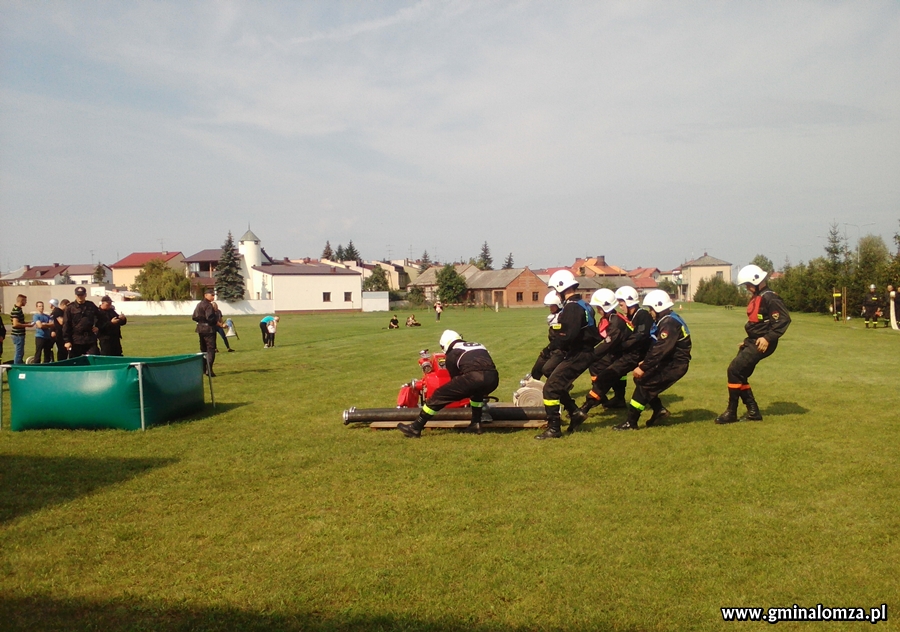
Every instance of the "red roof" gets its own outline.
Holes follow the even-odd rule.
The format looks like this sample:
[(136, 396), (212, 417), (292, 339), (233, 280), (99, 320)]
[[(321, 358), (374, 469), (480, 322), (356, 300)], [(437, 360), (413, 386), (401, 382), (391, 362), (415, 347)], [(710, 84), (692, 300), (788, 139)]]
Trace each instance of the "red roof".
[(640, 289), (647, 290), (656, 289), (659, 287), (657, 281), (651, 277), (637, 277), (630, 280), (635, 289)]
[(659, 270), (656, 268), (637, 268), (628, 272), (628, 276), (634, 279), (639, 278), (646, 278), (651, 277), (652, 279), (653, 274), (659, 274)]
[(183, 257), (182, 253), (178, 252), (146, 252), (144, 253), (132, 253), (116, 263), (110, 265), (110, 268), (141, 268), (150, 261), (156, 259), (162, 259), (165, 263), (179, 256)]

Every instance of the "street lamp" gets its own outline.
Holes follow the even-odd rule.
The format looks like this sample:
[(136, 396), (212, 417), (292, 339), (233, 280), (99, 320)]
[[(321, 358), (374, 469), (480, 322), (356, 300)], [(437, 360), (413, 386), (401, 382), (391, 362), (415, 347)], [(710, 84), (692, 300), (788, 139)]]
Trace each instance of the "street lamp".
[[(857, 263), (858, 265), (860, 260), (859, 241), (861, 238), (861, 227), (871, 226), (877, 224), (874, 222), (872, 222), (861, 225), (854, 224), (846, 222), (842, 224), (846, 227), (846, 226), (852, 226), (856, 227), (858, 232), (857, 239), (857, 244), (856, 248), (857, 252)], [(845, 229), (845, 240), (846, 238), (846, 228)]]

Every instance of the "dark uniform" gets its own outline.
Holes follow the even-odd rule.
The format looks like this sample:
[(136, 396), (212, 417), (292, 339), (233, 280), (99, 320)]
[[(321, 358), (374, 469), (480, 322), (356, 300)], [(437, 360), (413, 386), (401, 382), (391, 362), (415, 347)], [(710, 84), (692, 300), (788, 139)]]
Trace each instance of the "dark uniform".
[(651, 426), (669, 412), (663, 408), (659, 395), (673, 385), (687, 373), (691, 357), (692, 342), (689, 329), (681, 317), (667, 309), (659, 313), (650, 332), (651, 344), (639, 366), (644, 372), (642, 376), (634, 378), (635, 386), (628, 409), (628, 418), (616, 429), (636, 429), (641, 414), (649, 405), (654, 413), (646, 425)]
[(69, 354), (68, 350), (64, 346), (63, 330), (64, 310), (57, 306), (52, 309), (50, 314), (52, 327), (51, 330), (51, 339), (53, 344), (56, 348), (56, 359), (59, 361), (67, 359)]
[(80, 303), (76, 300), (67, 306), (64, 313), (63, 332), (64, 342), (72, 344), (67, 357), (72, 358), (84, 355), (94, 355), (98, 354), (96, 329), (101, 318), (99, 309), (96, 304), (88, 300)]
[[(748, 321), (745, 325), (746, 338), (740, 346), (738, 353), (729, 366), (727, 372), (729, 395), (729, 409), (717, 419), (717, 423), (726, 423), (737, 420), (733, 416), (737, 406), (738, 397), (747, 406), (748, 412), (745, 419), (761, 421), (762, 417), (748, 381), (758, 363), (774, 353), (778, 345), (778, 340), (786, 331), (791, 321), (789, 313), (780, 296), (767, 287), (763, 287), (750, 301), (747, 308)], [(759, 350), (755, 341), (763, 337), (769, 343), (765, 353)]]
[[(625, 378), (630, 371), (634, 369), (643, 358), (650, 341), (650, 330), (653, 324), (653, 318), (644, 310), (637, 309), (636, 314), (639, 322), (637, 327), (626, 315), (616, 312), (610, 315), (603, 342), (594, 348), (595, 361), (592, 365), (592, 387), (581, 410), (587, 412), (599, 403), (610, 408), (622, 407), (624, 403)], [(606, 393), (612, 388), (615, 395), (613, 402), (605, 401)], [(601, 329), (601, 337), (605, 333)]]
[(870, 290), (866, 295), (864, 299), (863, 305), (865, 313), (865, 324), (866, 328), (869, 328), (871, 322), (873, 328), (877, 328), (878, 318), (877, 313), (881, 306), (881, 301), (875, 290)]
[[(113, 308), (106, 310), (100, 310), (100, 318), (98, 326), (98, 338), (100, 346), (100, 354), (106, 356), (122, 356), (123, 352), (121, 342), (122, 336), (121, 331), (121, 327), (127, 324), (127, 320), (125, 316), (119, 316)], [(112, 319), (118, 319), (118, 323), (112, 323)]]
[(206, 373), (212, 377), (216, 377), (213, 368), (216, 352), (216, 329), (218, 322), (218, 317), (217, 312), (210, 301), (204, 297), (198, 304), (193, 313), (192, 318), (197, 324), (195, 331), (199, 337), (200, 351), (206, 354)]
[(594, 348), (601, 340), (594, 316), (593, 308), (583, 301), (580, 294), (574, 294), (565, 301), (557, 323), (552, 327), (557, 331), (549, 346), (551, 352), (558, 350), (564, 352), (564, 358), (555, 368), (548, 378), (543, 389), (544, 404), (547, 415), (547, 432), (537, 438), (559, 437), (562, 422), (559, 409), (561, 404), (570, 415), (577, 412), (583, 417), (569, 392), (575, 381), (590, 365), (594, 358)]
[(409, 437), (419, 437), (423, 428), (434, 415), (449, 404), (469, 398), (471, 408), (471, 421), (467, 431), (479, 433), (484, 401), (499, 386), (499, 374), (487, 349), (479, 343), (456, 340), (447, 346), (445, 365), (451, 377), (450, 381), (439, 388), (430, 395), (415, 421), (410, 424), (398, 424), (398, 429)]
[(533, 379), (540, 380), (545, 376), (549, 376), (555, 368), (564, 358), (564, 352), (558, 348), (554, 348), (553, 341), (557, 334), (558, 330), (554, 327), (558, 322), (561, 312), (557, 311), (556, 313), (548, 315), (547, 321), (548, 327), (548, 344), (540, 353), (530, 373)]

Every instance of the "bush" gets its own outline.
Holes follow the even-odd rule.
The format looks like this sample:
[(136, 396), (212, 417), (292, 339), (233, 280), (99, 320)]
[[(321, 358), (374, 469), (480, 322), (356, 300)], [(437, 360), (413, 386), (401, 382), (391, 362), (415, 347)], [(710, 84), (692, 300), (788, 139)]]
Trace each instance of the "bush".
[(726, 281), (718, 276), (713, 278), (701, 280), (695, 293), (694, 297), (694, 301), (711, 305), (731, 305), (745, 303), (747, 302), (747, 296), (735, 285)]

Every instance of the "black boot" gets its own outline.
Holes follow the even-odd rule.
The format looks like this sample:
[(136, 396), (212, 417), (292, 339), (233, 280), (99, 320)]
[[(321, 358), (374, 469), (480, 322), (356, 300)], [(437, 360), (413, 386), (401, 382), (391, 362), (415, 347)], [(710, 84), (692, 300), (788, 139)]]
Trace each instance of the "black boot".
[(632, 405), (628, 407), (628, 412), (626, 420), (623, 423), (613, 427), (614, 430), (637, 430), (640, 416), (642, 411)]
[(747, 413), (741, 417), (741, 420), (755, 421), (761, 421), (763, 418), (760, 411), (751, 389), (748, 389), (741, 391), (741, 398), (747, 409)]
[(408, 438), (420, 438), (421, 432), (430, 418), (431, 417), (421, 412), (416, 420), (409, 424), (403, 423), (398, 423), (397, 428), (399, 430)]
[(596, 398), (593, 393), (589, 393), (584, 403), (581, 407), (580, 410), (586, 414), (590, 413), (590, 410), (598, 405), (602, 404), (604, 398)]
[(549, 406), (545, 406), (547, 417), (547, 427), (544, 432), (536, 436), (535, 439), (539, 440), (557, 438), (561, 438), (562, 434), (561, 429), (561, 418), (558, 406)]
[(618, 380), (613, 386), (613, 398), (607, 401), (603, 405), (605, 409), (618, 409), (625, 408), (627, 405), (625, 394), (627, 383), (625, 380)]
[(727, 409), (715, 419), (715, 424), (726, 424), (733, 423), (738, 421), (737, 411), (738, 401), (741, 391), (736, 388), (729, 388), (729, 399)]
[(670, 416), (669, 411), (663, 406), (658, 396), (650, 404), (652, 408), (653, 412), (651, 416), (646, 423), (646, 427), (651, 427)]
[(588, 417), (588, 413), (582, 408), (581, 409), (577, 409), (569, 413), (570, 422), (566, 432), (570, 434), (574, 432)]
[(470, 434), (482, 434), (481, 422), (482, 418), (482, 407), (472, 406), (471, 410), (472, 412), (470, 424), (466, 427), (460, 429), (458, 432)]

